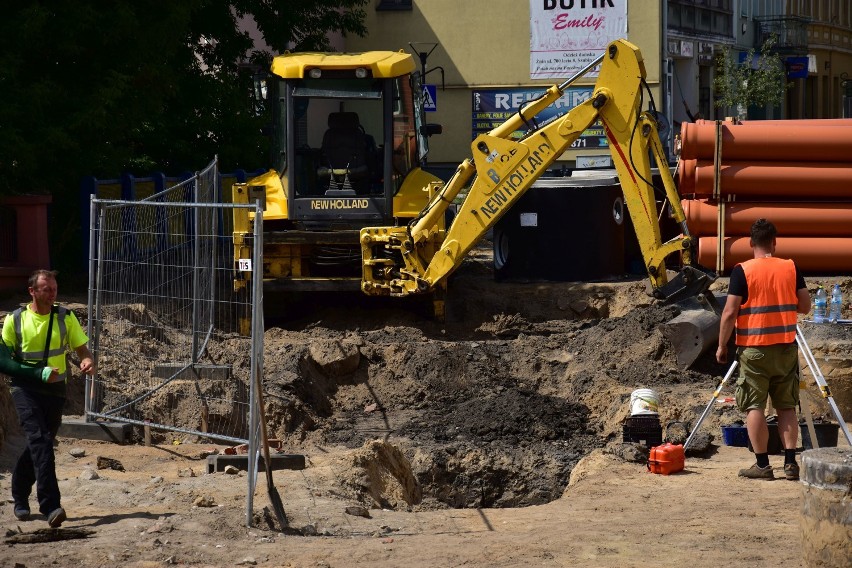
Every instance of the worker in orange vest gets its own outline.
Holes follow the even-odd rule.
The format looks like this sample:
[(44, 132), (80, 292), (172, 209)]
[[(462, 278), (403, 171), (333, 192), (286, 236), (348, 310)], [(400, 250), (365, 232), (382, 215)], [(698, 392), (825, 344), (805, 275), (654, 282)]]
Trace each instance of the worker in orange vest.
[(772, 222), (759, 218), (751, 227), (750, 242), (754, 258), (735, 266), (730, 274), (727, 300), (721, 317), (717, 361), (725, 364), (728, 359), (728, 342), (734, 330), (739, 370), (736, 392), (736, 400), (739, 410), (746, 413), (746, 427), (756, 459), (755, 465), (739, 471), (739, 476), (754, 479), (775, 479), (768, 458), (768, 427), (764, 416), (768, 397), (777, 411), (779, 433), (785, 449), (784, 473), (787, 480), (799, 480), (799, 468), (795, 456), (798, 434), (796, 407), (799, 401), (799, 363), (796, 339), (797, 313), (807, 314), (810, 309), (810, 299), (804, 279), (793, 261), (775, 257), (777, 230)]

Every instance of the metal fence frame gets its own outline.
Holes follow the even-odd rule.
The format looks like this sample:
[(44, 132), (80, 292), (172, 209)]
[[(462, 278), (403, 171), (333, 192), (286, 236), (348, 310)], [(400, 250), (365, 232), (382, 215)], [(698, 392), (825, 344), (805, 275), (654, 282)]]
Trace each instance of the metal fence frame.
[[(263, 235), (263, 213), (261, 204), (233, 204), (220, 202), (217, 162), (215, 158), (208, 167), (181, 183), (141, 200), (115, 200), (90, 198), (88, 319), (87, 330), (97, 365), (94, 373), (86, 377), (84, 402), (86, 422), (104, 420), (150, 427), (248, 446), (248, 480), (246, 510), (246, 526), (252, 526), (253, 495), (255, 491), (260, 453), (260, 428), (257, 389), (263, 375), (263, 307), (262, 262), (252, 263), (245, 293), (249, 296), (251, 322), (247, 327), (248, 335), (238, 338), (250, 343), (250, 364), (246, 378), (233, 381), (244, 381), (248, 394), (246, 425), (238, 434), (197, 430), (174, 424), (154, 423), (140, 419), (127, 409), (149, 397), (188, 371), (194, 376), (197, 390), (204, 379), (199, 373), (201, 355), (208, 352), (215, 325), (214, 311), (217, 298), (230, 292), (216, 287), (217, 278), (234, 277), (237, 269), (233, 261), (233, 242), (221, 233), (217, 220), (236, 209), (251, 209), (255, 214), (253, 258), (261, 258)], [(123, 256), (118, 272), (131, 271), (150, 277), (146, 271), (155, 265), (159, 269), (191, 274), (191, 282), (182, 284), (191, 291), (186, 298), (157, 297), (177, 304), (191, 300), (190, 328), (189, 361), (173, 366), (174, 372), (163, 381), (149, 380), (149, 389), (141, 395), (130, 395), (117, 407), (104, 410), (98, 389), (104, 386), (100, 379), (103, 323), (105, 271), (110, 269), (118, 256)], [(158, 264), (151, 261), (167, 253), (171, 236), (181, 239), (184, 250), (192, 246), (191, 261), (177, 253), (178, 264)], [(121, 248), (116, 255), (106, 251), (106, 235), (117, 235)], [(171, 221), (162, 221), (172, 210), (181, 213), (178, 230), (171, 234)], [(150, 232), (144, 232), (145, 223), (136, 224), (142, 216), (141, 211), (154, 212), (155, 223), (147, 225)], [(132, 295), (112, 288), (106, 295), (122, 298)], [(167, 328), (184, 339), (188, 330)], [(121, 281), (110, 279), (110, 287), (121, 288)], [(199, 393), (199, 398), (206, 409), (207, 399)], [(149, 229), (155, 225), (161, 233)], [(202, 247), (203, 239), (209, 251)], [(139, 243), (148, 243), (148, 249)], [(190, 200), (185, 200), (190, 190)]]

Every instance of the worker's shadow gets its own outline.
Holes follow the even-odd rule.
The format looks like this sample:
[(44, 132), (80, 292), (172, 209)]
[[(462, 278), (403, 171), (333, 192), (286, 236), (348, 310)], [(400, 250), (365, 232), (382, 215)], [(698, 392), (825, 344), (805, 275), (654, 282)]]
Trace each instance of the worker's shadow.
[[(135, 512), (119, 514), (109, 514), (102, 516), (88, 515), (90, 516), (83, 516), (69, 517), (69, 521), (73, 522), (76, 525), (94, 527), (102, 525), (113, 524), (125, 519), (157, 520), (163, 518), (169, 518), (176, 513), (161, 513), (157, 514), (144, 511)], [(92, 521), (87, 523), (86, 521)]]
[(686, 453), (686, 459), (696, 459), (703, 460), (710, 459), (716, 455), (719, 450), (719, 446), (713, 444), (709, 444), (706, 449), (705, 449), (700, 452), (694, 452), (690, 451)]

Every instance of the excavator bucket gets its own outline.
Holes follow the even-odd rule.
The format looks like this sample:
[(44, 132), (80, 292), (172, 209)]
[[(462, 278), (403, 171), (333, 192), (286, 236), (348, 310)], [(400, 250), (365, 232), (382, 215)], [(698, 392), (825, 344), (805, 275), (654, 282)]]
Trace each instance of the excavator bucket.
[(700, 265), (687, 265), (675, 276), (662, 286), (655, 291), (655, 296), (667, 303), (676, 303), (696, 297), (706, 292), (716, 279), (716, 275)]
[(720, 317), (722, 307), (719, 299), (708, 289), (716, 279), (716, 275), (701, 266), (688, 265), (665, 285), (656, 291), (664, 303), (677, 305), (681, 310), (679, 315), (658, 327), (674, 350), (679, 368), (685, 369), (692, 365), (701, 355), (718, 343)]

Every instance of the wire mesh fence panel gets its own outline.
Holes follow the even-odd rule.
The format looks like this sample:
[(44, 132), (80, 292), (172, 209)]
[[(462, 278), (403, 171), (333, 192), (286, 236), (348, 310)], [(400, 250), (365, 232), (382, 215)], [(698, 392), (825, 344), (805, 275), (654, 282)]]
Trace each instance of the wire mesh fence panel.
[(92, 200), (89, 331), (98, 369), (87, 385), (86, 417), (147, 425), (159, 430), (191, 434), (235, 444), (248, 443), (252, 435), (252, 371), (262, 352), (262, 336), (250, 322), (259, 313), (251, 285), (234, 290), (235, 265), (232, 237), (220, 231), (223, 216), (231, 216), (234, 208), (247, 206), (220, 203), (215, 160), (208, 168), (186, 181), (139, 201)]

